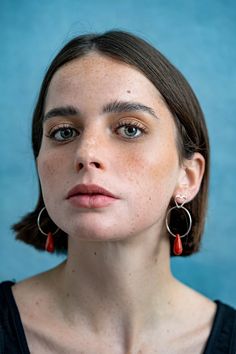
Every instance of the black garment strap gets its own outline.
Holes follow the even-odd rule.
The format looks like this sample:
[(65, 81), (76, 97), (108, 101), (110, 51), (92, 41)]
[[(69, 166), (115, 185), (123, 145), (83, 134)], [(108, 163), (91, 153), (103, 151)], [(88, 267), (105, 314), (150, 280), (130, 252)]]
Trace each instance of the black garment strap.
[(11, 287), (15, 283), (10, 281), (5, 281), (0, 284), (0, 289), (3, 293), (5, 300), (8, 304), (9, 311), (11, 316), (11, 319), (14, 325), (14, 331), (16, 335), (20, 351), (21, 354), (30, 354), (30, 353), (24, 331), (17, 306), (14, 299)]
[(218, 300), (214, 300), (217, 305), (217, 310), (210, 335), (208, 339), (204, 354), (236, 354), (236, 310), (230, 306), (225, 304)]
[(234, 320), (232, 330), (232, 336), (230, 348), (230, 353), (235, 354), (236, 354), (236, 311), (235, 309), (235, 313)]
[(0, 354), (4, 354), (5, 340), (4, 332), (3, 331), (1, 327), (1, 324), (0, 326)]

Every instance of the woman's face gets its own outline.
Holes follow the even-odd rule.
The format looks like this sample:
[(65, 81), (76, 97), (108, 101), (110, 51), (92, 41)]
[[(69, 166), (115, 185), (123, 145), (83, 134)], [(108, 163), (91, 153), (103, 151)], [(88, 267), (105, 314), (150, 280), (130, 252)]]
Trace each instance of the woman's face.
[[(45, 205), (51, 218), (60, 228), (71, 236), (86, 240), (111, 240), (128, 238), (134, 235), (150, 232), (160, 233), (168, 205), (177, 188), (181, 172), (176, 144), (176, 129), (172, 116), (157, 89), (143, 74), (126, 64), (96, 53), (92, 53), (82, 58), (71, 62), (58, 70), (53, 77), (49, 87), (45, 107), (44, 131), (41, 148), (37, 161), (38, 169)], [(110, 195), (93, 185), (101, 186), (114, 196)]]

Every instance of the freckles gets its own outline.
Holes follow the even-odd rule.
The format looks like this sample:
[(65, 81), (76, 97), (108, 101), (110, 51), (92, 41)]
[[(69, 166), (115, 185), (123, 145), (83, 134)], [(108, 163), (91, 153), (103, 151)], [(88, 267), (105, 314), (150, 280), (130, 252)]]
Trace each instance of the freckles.
[(179, 160), (177, 151), (173, 143), (169, 142), (163, 147), (159, 148), (157, 152), (154, 151), (154, 148), (149, 146), (143, 149), (138, 148), (134, 152), (132, 148), (132, 153), (126, 155), (124, 161), (124, 156), (120, 158), (123, 159), (122, 170), (128, 181), (136, 185), (137, 189), (143, 189), (143, 184), (145, 180), (149, 184), (150, 188), (157, 186), (157, 188), (161, 186), (161, 189), (170, 189), (176, 176), (178, 170)]
[(123, 172), (128, 180), (131, 182), (136, 182), (137, 185), (139, 185), (139, 175), (143, 172), (140, 172), (147, 168), (147, 164), (145, 164), (145, 161), (140, 160), (139, 156), (136, 156), (134, 155), (130, 157), (126, 157), (124, 167), (122, 168)]
[(149, 171), (149, 175), (153, 183), (154, 189), (156, 185), (156, 187), (159, 191), (159, 196), (164, 195), (169, 191), (171, 194), (173, 188), (175, 184), (177, 173), (176, 175), (177, 170), (174, 161), (171, 165), (168, 161), (164, 164), (159, 165), (161, 166), (153, 166)]
[(47, 160), (42, 160), (39, 166), (39, 172), (42, 177), (46, 177), (54, 175), (55, 171), (55, 167), (53, 163), (51, 163), (51, 160), (45, 159)]
[(155, 177), (155, 176), (164, 177), (169, 175), (170, 176), (177, 171), (179, 163), (179, 161), (178, 154), (176, 149), (173, 145), (169, 143), (169, 144), (165, 146), (165, 148), (160, 151), (154, 156), (152, 158), (149, 162), (149, 166), (151, 174)]
[(48, 178), (53, 177), (58, 178), (61, 169), (62, 170), (63, 169), (64, 161), (61, 157), (53, 158), (55, 157), (48, 157), (46, 158), (41, 158), (39, 161), (38, 167), (39, 171), (39, 175), (43, 177)]

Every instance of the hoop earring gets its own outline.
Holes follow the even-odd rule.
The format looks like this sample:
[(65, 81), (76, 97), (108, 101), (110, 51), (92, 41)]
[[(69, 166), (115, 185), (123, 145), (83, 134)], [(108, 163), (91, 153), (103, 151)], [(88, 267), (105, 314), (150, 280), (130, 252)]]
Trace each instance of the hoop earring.
[[(179, 255), (181, 255), (183, 251), (183, 247), (181, 238), (182, 238), (188, 235), (191, 229), (192, 225), (192, 218), (190, 213), (189, 210), (184, 207), (184, 205), (186, 202), (186, 196), (178, 195), (176, 195), (175, 200), (174, 198), (176, 206), (173, 207), (168, 210), (166, 217), (166, 227), (168, 231), (175, 239), (173, 247), (173, 253), (178, 256)], [(168, 223), (169, 223), (169, 218), (171, 211), (176, 210), (174, 209), (180, 210), (180, 209), (184, 211), (186, 214), (188, 218), (188, 227), (187, 231), (183, 234), (182, 235), (178, 234), (174, 234), (171, 230)], [(184, 200), (183, 201), (182, 203), (178, 203), (176, 198), (180, 198)]]
[(52, 233), (52, 232), (45, 233), (42, 229), (40, 225), (40, 219), (42, 214), (45, 209), (46, 211), (46, 207), (43, 207), (40, 211), (37, 220), (37, 225), (39, 230), (42, 234), (47, 236), (47, 237), (45, 245), (45, 250), (50, 253), (53, 253), (55, 249), (54, 241), (54, 237), (53, 236), (58, 232), (59, 228), (55, 229), (57, 230)]

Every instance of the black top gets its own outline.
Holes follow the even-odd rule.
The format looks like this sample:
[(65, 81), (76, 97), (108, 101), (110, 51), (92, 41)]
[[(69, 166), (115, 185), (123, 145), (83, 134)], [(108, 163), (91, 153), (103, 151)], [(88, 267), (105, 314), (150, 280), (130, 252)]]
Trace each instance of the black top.
[[(1, 283), (0, 284), (0, 354), (30, 354), (18, 309), (12, 293), (11, 287), (14, 283), (10, 281), (6, 281)], [(217, 309), (210, 335), (209, 337), (203, 354), (236, 354), (236, 310), (218, 300), (214, 300), (217, 305)]]

